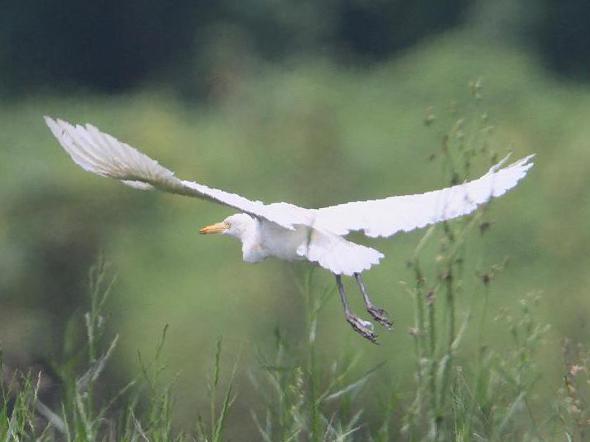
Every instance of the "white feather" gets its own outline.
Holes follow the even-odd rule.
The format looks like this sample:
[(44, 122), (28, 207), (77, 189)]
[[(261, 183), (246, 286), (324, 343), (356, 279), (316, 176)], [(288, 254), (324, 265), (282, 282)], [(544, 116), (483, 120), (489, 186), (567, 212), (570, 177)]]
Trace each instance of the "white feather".
[(388, 236), (471, 213), (480, 205), (503, 194), (517, 184), (533, 165), (529, 156), (501, 169), (504, 160), (494, 166), (482, 177), (473, 181), (443, 189), (416, 195), (397, 196), (376, 200), (354, 202), (318, 209), (307, 209), (283, 202), (268, 205), (198, 183), (177, 178), (173, 172), (133, 147), (99, 130), (91, 124), (74, 126), (62, 120), (45, 117), (45, 121), (54, 135), (75, 163), (85, 170), (103, 176), (119, 180), (124, 184), (140, 190), (158, 190), (210, 200), (233, 208), (263, 221), (257, 231), (238, 235), (243, 242), (244, 260), (254, 262), (271, 255), (284, 259), (305, 259), (314, 262), (336, 274), (352, 275), (363, 271), (378, 263), (383, 256), (379, 251), (350, 242), (342, 237), (352, 231), (362, 231), (369, 237)]
[(74, 126), (62, 120), (54, 120), (45, 116), (45, 120), (54, 135), (75, 163), (85, 170), (99, 175), (120, 180), (124, 184), (142, 190), (156, 189), (168, 192), (210, 200), (258, 217), (264, 218), (290, 230), (299, 221), (303, 221), (302, 214), (303, 209), (290, 205), (291, 210), (273, 210), (259, 201), (252, 201), (238, 195), (213, 188), (194, 182), (181, 180), (175, 176), (173, 172), (161, 165), (156, 161), (129, 145), (120, 141), (89, 124), (85, 126), (78, 125)]
[(370, 269), (373, 265), (377, 265), (384, 255), (380, 252), (371, 248), (351, 242), (335, 234), (312, 228), (308, 242), (304, 243), (297, 249), (297, 253), (308, 260), (317, 263), (322, 267), (329, 270), (335, 274), (341, 274), (350, 276)]
[(491, 168), (484, 176), (472, 181), (440, 190), (414, 195), (397, 196), (376, 200), (354, 202), (318, 209), (315, 215), (315, 226), (332, 232), (338, 235), (345, 235), (352, 231), (363, 231), (368, 237), (387, 237), (401, 231), (408, 231), (431, 224), (469, 214), (482, 204), (488, 202), (491, 198), (501, 196), (516, 185), (533, 165), (530, 155), (502, 169), (500, 167), (504, 160)]

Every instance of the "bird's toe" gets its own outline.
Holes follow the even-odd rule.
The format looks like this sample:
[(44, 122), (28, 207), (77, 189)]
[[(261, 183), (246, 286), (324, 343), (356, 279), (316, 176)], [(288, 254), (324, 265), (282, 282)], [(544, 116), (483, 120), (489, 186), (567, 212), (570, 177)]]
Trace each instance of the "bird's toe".
[(380, 324), (384, 327), (388, 329), (393, 329), (393, 322), (389, 318), (387, 312), (383, 309), (373, 306), (369, 306), (367, 309), (368, 313)]
[(374, 343), (377, 344), (377, 335), (373, 332), (374, 328), (373, 324), (369, 321), (363, 320), (356, 316), (352, 315), (348, 315), (346, 319), (355, 331), (365, 338)]

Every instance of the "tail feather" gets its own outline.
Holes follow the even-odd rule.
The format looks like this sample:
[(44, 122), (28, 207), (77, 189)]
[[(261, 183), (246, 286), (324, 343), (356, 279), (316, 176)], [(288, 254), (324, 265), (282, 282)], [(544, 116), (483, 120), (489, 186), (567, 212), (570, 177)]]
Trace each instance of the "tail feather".
[(369, 269), (374, 265), (378, 264), (384, 255), (377, 250), (358, 244), (352, 242), (332, 233), (316, 229), (312, 229), (308, 242), (297, 250), (298, 254), (328, 270), (335, 274), (340, 274), (351, 276), (356, 273), (360, 273)]

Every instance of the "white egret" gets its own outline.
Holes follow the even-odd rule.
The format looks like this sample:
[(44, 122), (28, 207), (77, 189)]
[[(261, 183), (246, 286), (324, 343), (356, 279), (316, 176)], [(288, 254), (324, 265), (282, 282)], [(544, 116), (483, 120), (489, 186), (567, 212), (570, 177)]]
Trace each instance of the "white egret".
[(346, 319), (357, 332), (374, 343), (376, 339), (372, 323), (356, 316), (350, 309), (341, 279), (342, 275), (354, 276), (362, 294), (368, 313), (384, 327), (391, 328), (392, 324), (385, 311), (375, 306), (368, 295), (360, 274), (378, 263), (384, 254), (372, 248), (354, 243), (344, 238), (350, 231), (362, 231), (367, 237), (386, 237), (471, 213), (480, 205), (495, 197), (501, 196), (518, 183), (532, 166), (532, 155), (501, 169), (503, 160), (478, 179), (439, 190), (413, 195), (396, 196), (375, 200), (353, 202), (317, 209), (308, 209), (284, 202), (267, 204), (190, 181), (179, 179), (168, 169), (136, 149), (89, 124), (75, 126), (62, 120), (45, 117), (45, 121), (59, 142), (75, 163), (85, 170), (95, 174), (116, 179), (129, 186), (143, 190), (156, 190), (205, 199), (237, 209), (240, 213), (230, 216), (221, 222), (204, 227), (199, 232), (203, 234), (218, 233), (235, 237), (242, 242), (243, 260), (252, 264), (271, 256), (290, 261), (305, 259), (334, 273)]

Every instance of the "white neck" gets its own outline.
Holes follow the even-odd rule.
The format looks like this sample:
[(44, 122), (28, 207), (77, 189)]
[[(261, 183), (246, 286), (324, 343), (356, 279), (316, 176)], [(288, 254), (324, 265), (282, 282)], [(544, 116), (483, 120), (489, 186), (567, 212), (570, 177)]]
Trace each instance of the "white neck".
[(263, 250), (262, 244), (261, 224), (259, 220), (246, 214), (237, 214), (226, 218), (225, 222), (229, 225), (229, 229), (224, 233), (238, 239), (242, 242), (243, 259), (247, 262), (258, 262), (268, 255)]
[(262, 246), (261, 226), (259, 221), (253, 218), (251, 223), (248, 224), (240, 233), (238, 237), (242, 243), (242, 248), (243, 258), (245, 262), (258, 262), (267, 257), (267, 255)]

